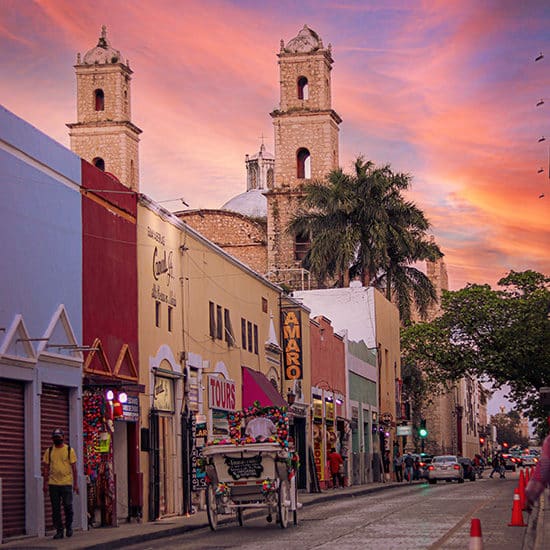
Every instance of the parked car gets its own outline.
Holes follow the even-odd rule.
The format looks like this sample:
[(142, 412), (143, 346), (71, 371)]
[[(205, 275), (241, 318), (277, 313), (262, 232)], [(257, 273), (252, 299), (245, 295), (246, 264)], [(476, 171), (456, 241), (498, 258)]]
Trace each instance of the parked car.
[(450, 481), (455, 480), (459, 483), (464, 483), (464, 471), (456, 456), (450, 455), (442, 455), (433, 457), (432, 463), (428, 467), (428, 480), (430, 484), (436, 484), (438, 480)]
[(463, 471), (463, 475), (464, 479), (467, 479), (471, 481), (476, 481), (476, 471), (473, 463), (471, 459), (464, 457), (459, 457), (458, 462), (462, 465)]

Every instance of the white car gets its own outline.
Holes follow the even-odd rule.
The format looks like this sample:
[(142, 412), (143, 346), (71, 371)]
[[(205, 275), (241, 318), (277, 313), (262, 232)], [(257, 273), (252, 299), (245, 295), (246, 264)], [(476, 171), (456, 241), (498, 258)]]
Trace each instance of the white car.
[(451, 455), (444, 455), (440, 456), (435, 456), (427, 469), (427, 479), (430, 484), (436, 484), (438, 480), (450, 481), (455, 480), (459, 483), (464, 483), (464, 474), (462, 465), (458, 461), (457, 456)]

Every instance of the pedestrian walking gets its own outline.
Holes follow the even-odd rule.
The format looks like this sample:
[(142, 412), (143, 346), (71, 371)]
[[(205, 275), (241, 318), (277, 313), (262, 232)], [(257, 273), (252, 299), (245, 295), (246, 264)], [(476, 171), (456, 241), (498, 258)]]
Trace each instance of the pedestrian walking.
[(500, 468), (501, 470), (500, 461), (500, 453), (496, 452), (493, 456), (491, 461), (492, 467), (493, 468), (489, 476), (491, 479), (495, 473), (501, 473)]
[(401, 455), (397, 452), (394, 457), (393, 463), (394, 465), (394, 470), (397, 483), (398, 482), (402, 482), (403, 480), (403, 459)]
[(339, 486), (343, 487), (343, 470), (344, 462), (342, 456), (338, 453), (334, 447), (331, 447), (330, 451), (327, 457), (329, 466), (329, 470), (331, 475), (333, 487), (335, 489)]
[[(546, 487), (550, 485), (550, 435), (545, 438), (540, 455), (532, 476), (525, 489), (525, 493), (527, 505), (526, 507), (528, 511), (531, 511), (532, 506), (542, 493)], [(550, 416), (548, 420), (550, 424)]]
[(411, 483), (413, 479), (414, 469), (414, 460), (411, 454), (409, 452), (405, 457), (403, 462), (405, 467), (404, 472), (404, 476), (408, 483)]
[[(77, 458), (74, 449), (64, 443), (64, 431), (57, 427), (52, 433), (53, 445), (46, 450), (43, 456), (43, 463), (44, 493), (49, 492), (52, 509), (52, 519), (56, 532), (53, 539), (62, 539), (65, 535), (70, 538), (73, 534), (72, 526), (73, 520), (73, 491), (79, 493), (76, 466)], [(65, 519), (65, 530), (64, 532), (61, 510), (62, 502)]]

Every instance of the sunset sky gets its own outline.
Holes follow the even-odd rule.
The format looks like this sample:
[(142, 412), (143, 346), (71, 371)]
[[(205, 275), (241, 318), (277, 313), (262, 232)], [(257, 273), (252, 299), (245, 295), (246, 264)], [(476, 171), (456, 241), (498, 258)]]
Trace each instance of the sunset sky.
[[(246, 189), (244, 156), (258, 151), (263, 134), (267, 149), (273, 152), (273, 128), (269, 113), (279, 105), (277, 52), (282, 38), (288, 43), (306, 23), (333, 47), (333, 107), (343, 119), (340, 129), (340, 162), (347, 171), (358, 154), (413, 175), (412, 199), (427, 213), (435, 236), (445, 254), (451, 289), (461, 288), (468, 282), (493, 284), (510, 270), (534, 269), (550, 276), (550, 180), (548, 176), (550, 135), (550, 3), (546, 0), (491, 0), (429, 1), (399, 0), (347, 1), (157, 0), (0, 0), (0, 104), (68, 147), (68, 122), (76, 122), (76, 91), (74, 69), (77, 51), (83, 53), (95, 46), (104, 23), (112, 46), (119, 49), (134, 71), (132, 83), (132, 121), (143, 130), (140, 147), (141, 191), (159, 201), (182, 197), (193, 208), (216, 208)], [(166, 203), (166, 208), (181, 208), (181, 203)], [(534, 62), (541, 50), (546, 57)]]

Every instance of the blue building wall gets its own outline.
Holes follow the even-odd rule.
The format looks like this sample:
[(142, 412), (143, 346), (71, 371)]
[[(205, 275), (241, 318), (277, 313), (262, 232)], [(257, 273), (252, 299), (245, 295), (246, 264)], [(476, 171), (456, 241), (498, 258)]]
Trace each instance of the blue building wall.
[[(44, 421), (41, 398), (45, 384), (57, 386), (67, 395), (69, 410), (68, 424), (71, 444), (78, 454), (79, 487), (84, 487), (82, 456), (82, 353), (46, 345), (56, 343), (82, 344), (82, 225), (80, 188), (81, 178), (81, 159), (64, 147), (0, 106), (0, 329), (0, 378), (24, 386), (24, 428), (25, 477), (24, 496), (19, 489), (16, 498), (25, 503), (24, 535), (45, 535), (46, 518), (41, 473), (41, 460), (45, 444), (40, 432)], [(74, 527), (86, 529), (86, 494), (83, 490), (74, 500), (75, 516)], [(9, 451), (0, 437), (0, 453), (8, 455)], [(49, 342), (25, 340), (49, 337)], [(25, 336), (21, 322), (28, 332)], [(0, 393), (0, 408), (3, 401)]]
[(9, 326), (15, 312), (22, 315), (31, 337), (42, 336), (59, 304), (64, 304), (78, 342), (82, 337), (82, 236), (80, 183), (81, 165), (80, 158), (4, 108), (0, 109), (0, 327)]

